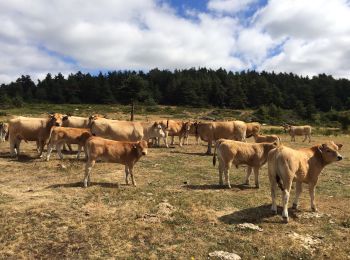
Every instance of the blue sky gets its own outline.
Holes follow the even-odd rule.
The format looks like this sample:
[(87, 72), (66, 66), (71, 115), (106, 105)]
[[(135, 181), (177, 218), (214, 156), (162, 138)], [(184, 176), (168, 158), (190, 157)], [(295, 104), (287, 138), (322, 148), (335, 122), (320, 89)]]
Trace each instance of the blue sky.
[(269, 71), (293, 73), (312, 76), (321, 73), (330, 74), (337, 78), (349, 78), (350, 64), (350, 2), (346, 0), (212, 0), (202, 1), (172, 0), (101, 0), (98, 4), (92, 0), (85, 0), (83, 6), (80, 0), (17, 0), (17, 1), (0, 1), (0, 18), (2, 22), (0, 29), (0, 84), (16, 80), (21, 74), (28, 74), (34, 79), (40, 79), (48, 73), (56, 74), (60, 72), (66, 75), (80, 71), (95, 73), (99, 71), (119, 70), (148, 70), (156, 67), (162, 69), (184, 69), (193, 67), (222, 68), (234, 71), (252, 69)]

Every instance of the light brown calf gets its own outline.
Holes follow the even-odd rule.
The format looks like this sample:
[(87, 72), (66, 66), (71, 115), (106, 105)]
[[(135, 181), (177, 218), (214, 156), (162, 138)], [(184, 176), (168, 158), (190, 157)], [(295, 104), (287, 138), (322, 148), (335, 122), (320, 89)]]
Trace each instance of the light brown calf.
[[(50, 156), (54, 145), (60, 158), (60, 159), (64, 159), (61, 151), (62, 147), (65, 143), (69, 145), (72, 144), (77, 144), (78, 146), (78, 151), (77, 158), (79, 159), (80, 158), (81, 148), (85, 146), (85, 143), (88, 138), (92, 136), (91, 131), (88, 129), (79, 128), (63, 127), (53, 127), (51, 130), (48, 146), (46, 160), (49, 161)], [(86, 155), (85, 147), (84, 149), (86, 158), (87, 158), (87, 153)]]
[(282, 196), (283, 210), (282, 215), (285, 221), (288, 222), (288, 203), (293, 180), (296, 181), (296, 193), (293, 208), (297, 209), (299, 197), (302, 191), (302, 183), (308, 183), (311, 202), (311, 209), (316, 212), (317, 210), (314, 200), (315, 190), (319, 175), (325, 166), (333, 162), (342, 160), (342, 156), (338, 152), (343, 145), (341, 144), (336, 144), (332, 141), (323, 144), (314, 146), (310, 148), (305, 148), (297, 150), (285, 146), (281, 146), (271, 151), (268, 156), (268, 171), (270, 183), (271, 183), (272, 211), (277, 215), (276, 196), (276, 187), (279, 186), (282, 191)]
[(249, 185), (249, 178), (252, 172), (252, 168), (254, 170), (255, 180), (255, 184), (256, 188), (259, 188), (259, 171), (260, 167), (266, 163), (269, 151), (277, 147), (278, 143), (248, 143), (224, 139), (219, 139), (216, 143), (213, 158), (213, 164), (215, 167), (216, 161), (216, 152), (219, 162), (219, 184), (223, 186), (223, 172), (225, 175), (225, 180), (228, 188), (231, 188), (229, 177), (229, 171), (233, 163), (236, 167), (242, 164), (248, 165), (247, 173), (246, 177), (245, 184)]
[(304, 142), (307, 140), (305, 139), (309, 139), (309, 142), (311, 142), (311, 133), (312, 129), (311, 126), (307, 125), (301, 126), (294, 126), (286, 124), (282, 126), (284, 127), (285, 132), (288, 132), (291, 137), (291, 141), (294, 141), (295, 143), (295, 136), (302, 136), (304, 135), (305, 137), (303, 141)]
[(256, 143), (271, 143), (275, 142), (279, 144), (280, 144), (281, 140), (280, 139), (277, 135), (265, 135), (253, 134), (253, 136), (255, 140)]
[(128, 185), (128, 175), (130, 174), (133, 186), (137, 186), (134, 178), (133, 167), (142, 156), (147, 155), (147, 141), (144, 140), (136, 142), (129, 142), (115, 141), (98, 137), (90, 137), (86, 142), (85, 147), (88, 157), (85, 167), (84, 187), (87, 187), (90, 182), (90, 177), (91, 171), (97, 159), (100, 159), (104, 161), (118, 163), (125, 165), (125, 181)]

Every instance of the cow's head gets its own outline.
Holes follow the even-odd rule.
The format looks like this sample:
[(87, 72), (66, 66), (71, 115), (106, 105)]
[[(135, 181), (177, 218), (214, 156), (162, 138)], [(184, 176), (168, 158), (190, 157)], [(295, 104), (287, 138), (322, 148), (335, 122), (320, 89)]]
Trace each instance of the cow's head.
[(191, 124), (192, 126), (191, 122), (187, 121), (189, 122), (182, 122), (182, 126), (181, 133), (182, 131), (182, 136), (188, 136), (191, 130)]
[(133, 148), (136, 149), (138, 155), (141, 156), (147, 155), (148, 151), (148, 145), (147, 141), (143, 140), (141, 141), (140, 141), (133, 145)]
[(331, 141), (318, 146), (318, 149), (321, 154), (323, 161), (328, 164), (333, 162), (342, 160), (343, 158), (343, 157), (339, 152), (341, 149), (343, 145), (341, 144), (336, 144), (332, 141)]
[(152, 131), (151, 137), (165, 137), (165, 131), (161, 123), (157, 122), (154, 122), (154, 123), (151, 128), (151, 133)]
[(70, 116), (71, 118), (71, 114), (68, 113), (68, 114), (63, 115), (62, 120), (63, 122), (69, 119)]
[(49, 125), (54, 126), (61, 126), (63, 121), (63, 115), (59, 113), (51, 113), (48, 115), (49, 119)]
[(286, 134), (291, 128), (291, 125), (287, 124), (286, 124), (282, 125), (282, 126)]

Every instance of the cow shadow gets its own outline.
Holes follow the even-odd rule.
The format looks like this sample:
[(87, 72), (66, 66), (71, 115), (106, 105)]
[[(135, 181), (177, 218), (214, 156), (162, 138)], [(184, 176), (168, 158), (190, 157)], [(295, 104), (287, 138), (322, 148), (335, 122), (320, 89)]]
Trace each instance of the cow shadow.
[[(281, 218), (276, 218), (276, 216), (271, 210), (271, 204), (266, 204), (255, 207), (253, 207), (240, 210), (234, 212), (217, 218), (222, 222), (229, 225), (234, 224), (247, 223), (245, 222), (258, 224), (263, 222), (274, 223), (284, 223)], [(289, 210), (289, 216), (293, 219), (297, 217), (294, 211)], [(282, 217), (280, 215), (283, 207), (278, 207), (278, 217)]]
[(181, 154), (189, 155), (204, 156), (213, 156), (208, 154), (201, 152), (203, 153), (198, 152), (194, 152), (190, 153), (192, 152), (175, 151), (170, 151), (170, 153)]
[[(47, 187), (46, 188), (46, 189), (65, 188), (84, 188), (83, 182), (81, 180), (80, 182), (68, 183), (58, 184), (54, 184)], [(116, 183), (98, 182), (90, 182), (89, 186), (87, 187), (98, 186), (105, 188), (119, 188), (123, 186), (132, 186), (124, 184)]]
[(183, 187), (187, 189), (196, 190), (228, 190), (237, 189), (241, 190), (256, 189), (255, 186), (251, 186), (243, 184), (231, 184), (231, 189), (227, 188), (227, 186), (226, 185), (212, 184), (204, 184), (200, 185), (184, 185)]

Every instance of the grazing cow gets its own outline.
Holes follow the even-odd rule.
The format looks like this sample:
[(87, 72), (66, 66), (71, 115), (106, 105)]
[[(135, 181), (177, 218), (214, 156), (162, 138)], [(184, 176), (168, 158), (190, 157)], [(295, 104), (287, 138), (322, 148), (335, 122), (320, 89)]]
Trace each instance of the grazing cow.
[(250, 138), (252, 136), (256, 134), (259, 134), (261, 129), (261, 124), (257, 122), (253, 122), (249, 123), (246, 123), (247, 127), (246, 134), (246, 138)]
[(174, 145), (174, 140), (177, 135), (179, 139), (179, 146), (182, 146), (184, 143), (186, 135), (186, 132), (189, 127), (189, 124), (182, 121), (168, 120), (164, 120), (160, 122), (162, 126), (165, 133), (165, 137), (163, 137), (164, 142), (167, 148), (168, 147), (169, 147), (167, 139), (168, 136), (172, 137), (171, 138), (171, 145)]
[[(52, 127), (50, 135), (48, 144), (46, 160), (49, 161), (50, 156), (54, 145), (55, 147), (56, 145), (56, 149), (61, 160), (62, 158), (63, 160), (63, 156), (61, 152), (62, 147), (65, 143), (69, 145), (70, 144), (77, 144), (78, 146), (78, 151), (77, 158), (79, 159), (80, 158), (81, 148), (85, 146), (85, 143), (88, 138), (92, 136), (90, 129), (79, 128), (63, 127)], [(85, 147), (84, 149), (86, 158), (87, 158), (87, 153), (86, 155)]]
[(128, 186), (128, 175), (130, 174), (133, 186), (137, 186), (134, 178), (133, 167), (137, 162), (143, 155), (147, 155), (147, 141), (144, 140), (136, 142), (127, 142), (115, 141), (106, 139), (99, 137), (90, 137), (86, 142), (85, 147), (88, 157), (85, 167), (84, 187), (87, 187), (90, 182), (90, 177), (91, 171), (96, 161), (96, 160), (100, 159), (104, 161), (118, 163), (125, 165), (125, 181)]
[(219, 139), (216, 143), (214, 151), (213, 160), (214, 167), (216, 163), (216, 152), (219, 162), (219, 184), (223, 186), (223, 172), (225, 175), (225, 180), (228, 188), (231, 188), (229, 177), (229, 171), (233, 163), (237, 167), (242, 164), (244, 164), (248, 166), (245, 184), (249, 185), (249, 177), (254, 169), (255, 180), (255, 184), (256, 188), (259, 188), (259, 171), (260, 167), (266, 163), (269, 151), (270, 151), (279, 145), (276, 143), (248, 143), (224, 139)]
[(283, 127), (286, 133), (288, 132), (291, 137), (291, 141), (294, 141), (295, 143), (295, 136), (302, 136), (304, 135), (305, 137), (303, 141), (304, 143), (308, 137), (310, 143), (311, 141), (311, 130), (312, 130), (311, 126), (307, 125), (301, 126), (294, 126), (286, 124)]
[(91, 125), (91, 131), (94, 135), (118, 141), (136, 141), (145, 140), (147, 141), (155, 137), (164, 137), (165, 135), (164, 131), (161, 124), (157, 122), (139, 122), (123, 121), (104, 119), (100, 118), (102, 119), (92, 120)]
[(212, 142), (222, 138), (235, 140), (240, 141), (245, 141), (247, 127), (245, 123), (241, 121), (228, 121), (226, 122), (216, 122), (196, 123), (196, 136), (200, 137), (204, 141), (208, 142), (207, 154), (211, 154)]
[(281, 139), (276, 135), (265, 135), (253, 134), (253, 136), (255, 140), (256, 143), (273, 143), (275, 142), (279, 144), (281, 143)]
[(339, 154), (339, 151), (343, 145), (341, 144), (336, 144), (332, 141), (323, 144), (314, 146), (310, 148), (304, 148), (296, 150), (285, 146), (281, 146), (271, 151), (268, 156), (268, 173), (271, 186), (272, 210), (277, 215), (276, 196), (276, 186), (278, 185), (282, 192), (282, 196), (283, 210), (282, 215), (285, 221), (288, 222), (288, 203), (293, 180), (296, 181), (296, 193), (293, 208), (297, 209), (299, 197), (302, 191), (302, 183), (308, 183), (309, 191), (311, 202), (311, 208), (313, 211), (317, 211), (317, 209), (314, 201), (315, 189), (320, 173), (325, 166), (333, 162), (342, 160), (343, 156)]
[(39, 148), (38, 152), (40, 157), (41, 157), (45, 145), (49, 137), (52, 126), (60, 126), (62, 123), (62, 115), (57, 113), (53, 114), (49, 114), (48, 118), (39, 118), (17, 117), (9, 120), (9, 132), (10, 152), (12, 156), (19, 155), (20, 153), (20, 144), (22, 140), (31, 141), (36, 141)]
[(0, 122), (0, 142), (5, 142), (7, 140), (8, 136), (8, 123)]

